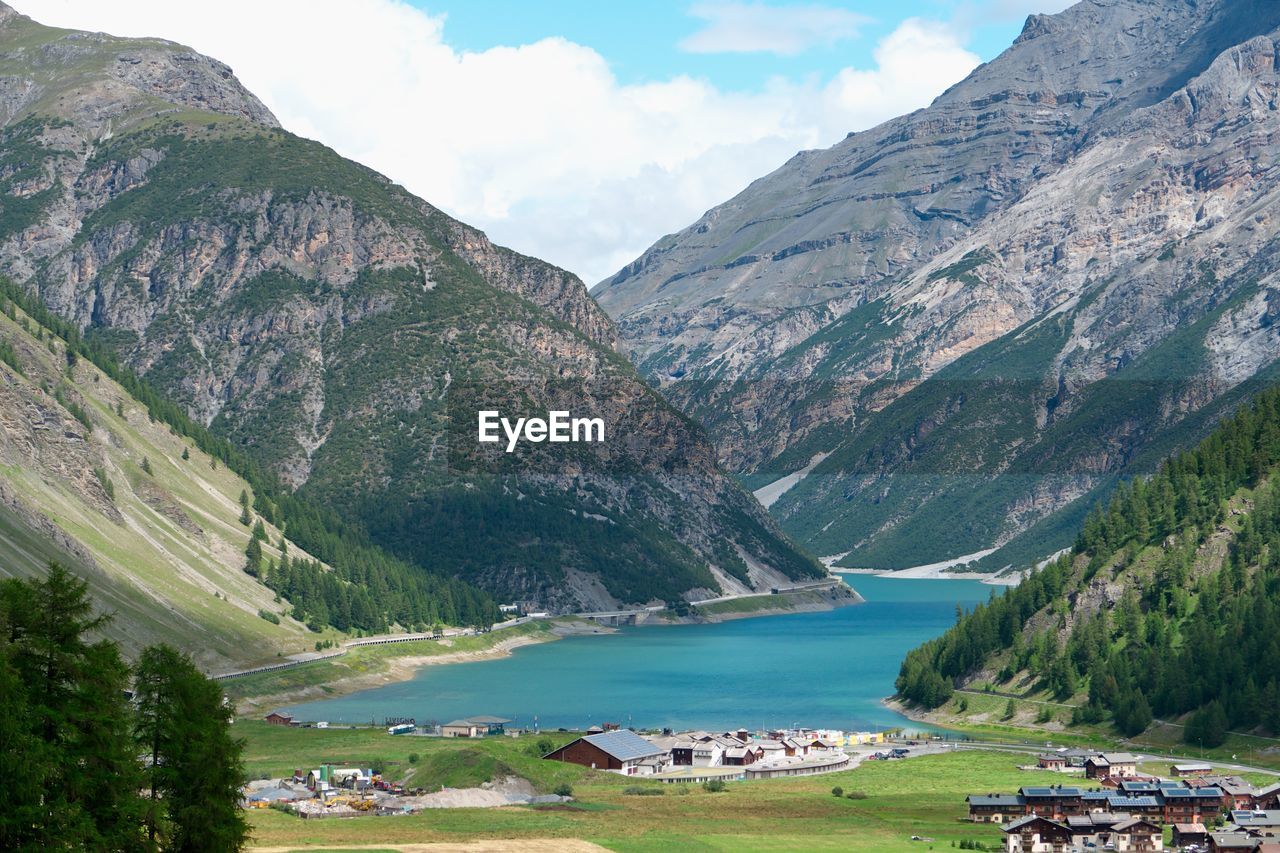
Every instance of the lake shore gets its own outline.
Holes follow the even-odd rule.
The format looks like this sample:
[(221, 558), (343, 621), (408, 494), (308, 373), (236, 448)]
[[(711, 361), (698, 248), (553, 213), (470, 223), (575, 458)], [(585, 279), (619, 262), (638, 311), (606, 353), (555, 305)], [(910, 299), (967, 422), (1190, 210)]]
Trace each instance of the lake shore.
[[(516, 649), (572, 636), (615, 633), (617, 629), (581, 619), (561, 617), (551, 621), (497, 629), (485, 635), (405, 642), (385, 645), (350, 647), (344, 655), (318, 659), (293, 668), (222, 682), (240, 714), (264, 714), (276, 708), (343, 696), (413, 679), (424, 667), (478, 662), (509, 657)], [(717, 603), (688, 617), (649, 619), (642, 623), (648, 627), (711, 624), (744, 619), (831, 610), (863, 603), (862, 597), (851, 588), (846, 596), (833, 596), (810, 592), (755, 596)], [(513, 636), (504, 636), (511, 630), (521, 631)]]

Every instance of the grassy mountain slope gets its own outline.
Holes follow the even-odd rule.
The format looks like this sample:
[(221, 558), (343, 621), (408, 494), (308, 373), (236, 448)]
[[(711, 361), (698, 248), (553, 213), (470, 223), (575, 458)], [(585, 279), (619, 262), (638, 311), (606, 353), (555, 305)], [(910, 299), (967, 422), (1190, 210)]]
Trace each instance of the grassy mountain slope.
[[(277, 507), (289, 493), (339, 514), (352, 536), (383, 546), (422, 569), (467, 578), (506, 598), (565, 609), (703, 596), (705, 591), (756, 589), (820, 573), (822, 567), (791, 545), (747, 494), (720, 471), (700, 429), (646, 386), (613, 347), (614, 327), (571, 274), (501, 248), (382, 177), (320, 145), (288, 134), (218, 63), (168, 43), (51, 31), (9, 12), (0, 31), (0, 87), (13, 90), (0, 144), (0, 225), (0, 262), (27, 290), (141, 375), (200, 424), (234, 443), (270, 478)], [(476, 444), (477, 409), (532, 415), (555, 407), (604, 420), (607, 440), (597, 445), (544, 445), (509, 455)]]
[[(130, 652), (151, 643), (166, 642), (189, 649), (202, 665), (212, 670), (275, 660), (277, 652), (297, 653), (319, 637), (288, 616), (289, 603), (275, 601), (272, 592), (242, 570), (251, 528), (240, 523), (239, 493), (250, 487), (242, 478), (158, 421), (123, 388), (84, 358), (69, 364), (66, 342), (8, 302), (9, 313), (0, 314), (0, 432), (0, 573), (23, 576), (42, 572), (51, 559), (62, 563), (89, 582), (96, 603), (117, 615), (108, 632)], [(277, 614), (278, 624), (259, 617), (259, 610)], [(268, 525), (268, 535), (277, 542), (281, 533)]]
[(1172, 720), (1186, 716), (1185, 740), (1216, 747), (1230, 731), (1280, 733), (1280, 649), (1274, 641), (1280, 622), (1280, 392), (1271, 387), (1224, 421), (1193, 449), (1171, 457), (1154, 475), (1121, 485), (1109, 502), (1094, 509), (1081, 527), (1072, 550), (1003, 595), (965, 615), (945, 635), (910, 652), (896, 684), (903, 698), (932, 709), (952, 699), (953, 688), (982, 683), (1015, 695), (1043, 692), (1056, 701), (1074, 704), (1073, 723), (1112, 722), (1123, 734), (1136, 735), (1158, 718)]

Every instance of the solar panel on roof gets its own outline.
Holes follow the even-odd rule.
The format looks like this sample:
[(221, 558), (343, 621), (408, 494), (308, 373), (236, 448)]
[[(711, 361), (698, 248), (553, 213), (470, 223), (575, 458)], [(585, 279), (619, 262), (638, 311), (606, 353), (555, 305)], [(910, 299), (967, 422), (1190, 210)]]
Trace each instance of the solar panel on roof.
[(583, 739), (604, 751), (620, 761), (633, 760), (660, 754), (660, 750), (651, 743), (630, 730), (619, 730), (593, 735), (587, 735)]

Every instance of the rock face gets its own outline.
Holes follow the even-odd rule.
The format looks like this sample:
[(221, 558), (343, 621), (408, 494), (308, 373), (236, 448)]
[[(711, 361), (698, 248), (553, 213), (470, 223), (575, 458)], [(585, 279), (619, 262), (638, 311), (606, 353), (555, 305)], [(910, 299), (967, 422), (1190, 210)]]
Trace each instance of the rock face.
[(804, 152), (679, 234), (667, 237), (595, 291), (643, 372), (713, 432), (725, 462), (756, 487), (802, 468), (818, 453), (830, 454), (771, 508), (785, 528), (820, 553), (847, 553), (844, 565), (905, 566), (1009, 545), (987, 561), (1023, 560), (1060, 545), (1087, 501), (1172, 447), (1191, 440), (1244, 393), (1270, 377), (1280, 344), (1271, 316), (1277, 300), (1275, 266), (1280, 7), (1263, 1), (1087, 0), (1055, 16), (1032, 16), (1014, 45), (921, 110), (851, 136), (826, 151)]
[[(616, 328), (572, 274), (502, 248), (371, 171), (286, 132), (225, 66), (174, 44), (48, 29), (6, 10), (0, 20), (0, 268), (214, 429), (238, 442), (289, 486), (338, 509), (369, 537), (411, 561), (479, 581), (499, 595), (553, 608), (604, 607), (720, 594), (717, 576), (732, 576), (757, 588), (821, 573), (821, 567), (789, 543), (759, 506), (720, 470), (701, 431), (648, 387), (615, 349)], [(605, 421), (605, 442), (530, 446), (510, 455), (476, 443), (477, 409), (528, 415), (560, 408)]]

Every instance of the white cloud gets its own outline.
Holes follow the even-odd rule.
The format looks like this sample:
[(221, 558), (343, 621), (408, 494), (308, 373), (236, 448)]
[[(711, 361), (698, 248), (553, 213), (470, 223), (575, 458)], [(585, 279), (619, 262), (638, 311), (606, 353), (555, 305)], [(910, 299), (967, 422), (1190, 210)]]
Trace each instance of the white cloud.
[(444, 18), (430, 16), (397, 0), (223, 0), (217, 3), (174, 3), (169, 0), (9, 0), (14, 6), (46, 23), (130, 35), (155, 35), (179, 41), (226, 61), (291, 131), (317, 139), (391, 177), (444, 210), (487, 231), (498, 242), (566, 267), (593, 283), (615, 272), (664, 234), (677, 230), (804, 148), (831, 145), (846, 134), (923, 105), (979, 63), (942, 25), (907, 20), (877, 47), (874, 68), (845, 70), (829, 81), (774, 80), (758, 92), (729, 92), (685, 75), (645, 85), (622, 85), (595, 50), (558, 38), (471, 53), (448, 46)]
[(816, 5), (790, 6), (773, 6), (760, 3), (727, 2), (718, 0), (694, 4), (689, 11), (690, 16), (706, 21), (705, 27), (680, 42), (681, 49), (694, 53), (741, 53), (766, 52), (781, 55), (794, 55), (814, 46), (826, 46), (857, 36), (859, 27), (869, 21), (867, 17), (848, 10)]

